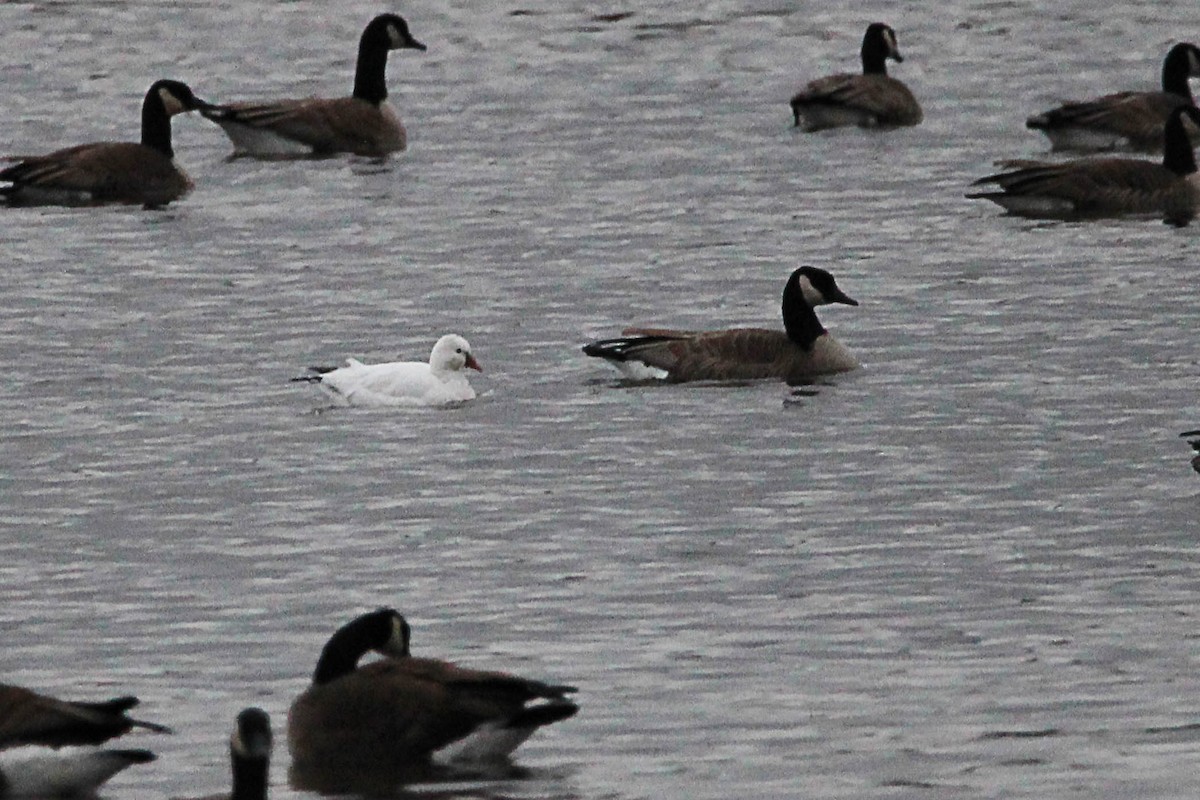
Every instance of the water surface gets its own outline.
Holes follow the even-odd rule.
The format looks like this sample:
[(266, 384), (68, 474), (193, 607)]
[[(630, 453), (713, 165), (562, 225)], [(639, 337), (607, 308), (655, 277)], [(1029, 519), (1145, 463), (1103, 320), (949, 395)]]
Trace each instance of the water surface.
[[(536, 2), (400, 8), (429, 52), (392, 54), (392, 98), (409, 124), (411, 150), (387, 161), (233, 162), (221, 131), (196, 117), (175, 120), (176, 148), (198, 189), (165, 211), (13, 209), (2, 214), (0, 448), (0, 607), (4, 679), (72, 697), (139, 693), (145, 716), (175, 726), (175, 737), (129, 739), (162, 757), (113, 780), (105, 798), (162, 798), (214, 792), (227, 784), (226, 738), (238, 709), (256, 703), (272, 713), (279, 735), (272, 796), (304, 800), (286, 781), (285, 713), (331, 630), (355, 614), (386, 603), (409, 615), (417, 652), (579, 684), (582, 713), (534, 738), (517, 754), (524, 776), (437, 787), (451, 797), (611, 798), (1192, 797), (1197, 749), (1194, 516), (1198, 486), (1178, 431), (1198, 427), (1194, 231), (1149, 222), (1031, 223), (961, 195), (997, 158), (1041, 156), (1046, 146), (1021, 121), (1062, 99), (1154, 85), (1168, 45), (1200, 27), (1189, 2), (913, 4), (837, 9), (798, 3), (659, 1), (634, 6)], [(212, 101), (348, 92), (355, 40), (375, 4), (0, 3), (1, 150), (21, 153), (97, 139), (134, 137), (140, 96), (155, 78), (180, 77)], [(628, 387), (577, 347), (634, 322), (688, 328), (776, 324), (783, 280), (801, 262), (827, 267), (861, 306), (822, 309), (822, 320), (865, 366), (796, 393), (781, 385)], [(484, 368), (477, 401), (456, 410), (329, 410), (314, 388), (287, 381), (310, 363), (421, 357), (448, 330), (467, 335)], [(893, 69), (925, 104), (926, 124), (905, 131), (794, 133), (786, 98), (811, 76), (855, 68), (862, 30), (876, 17), (894, 24), (907, 60)]]

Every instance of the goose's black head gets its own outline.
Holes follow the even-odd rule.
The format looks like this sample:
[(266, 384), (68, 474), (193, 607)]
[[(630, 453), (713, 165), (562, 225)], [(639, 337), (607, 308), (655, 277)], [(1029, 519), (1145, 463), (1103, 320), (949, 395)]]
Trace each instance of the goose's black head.
[(147, 93), (144, 105), (158, 105), (168, 117), (181, 113), (187, 112), (209, 107), (209, 104), (196, 97), (188, 85), (178, 80), (162, 79), (152, 84)]
[(829, 272), (812, 266), (802, 266), (793, 272), (785, 286), (782, 301), (782, 315), (785, 329), (790, 340), (806, 350), (810, 350), (817, 339), (826, 332), (813, 310), (814, 306), (837, 303), (855, 306), (859, 304), (843, 292)]
[(1200, 77), (1200, 50), (1194, 44), (1183, 42), (1175, 45), (1170, 49), (1164, 59), (1161, 78), (1163, 91), (1183, 97), (1192, 103), (1193, 97), (1188, 82), (1189, 78)]
[(262, 708), (250, 707), (239, 713), (230, 744), (231, 753), (238, 759), (263, 760), (269, 759), (272, 748), (272, 735), (269, 715)]
[(789, 278), (788, 287), (794, 287), (809, 307), (835, 303), (857, 306), (858, 302), (844, 293), (837, 284), (833, 276), (827, 270), (807, 265), (796, 269)]
[(368, 652), (374, 651), (386, 656), (397, 657), (409, 657), (410, 627), (403, 616), (392, 608), (381, 608), (375, 611), (359, 616), (336, 631), (323, 649), (314, 673), (313, 682), (317, 685), (327, 683), (353, 671), (357, 666), (359, 659)]
[(272, 747), (272, 736), (269, 715), (260, 708), (250, 707), (240, 712), (237, 718), (235, 728), (230, 740), (230, 751), (233, 782), (230, 800), (267, 800), (270, 758)]
[(175, 80), (164, 79), (154, 82), (146, 93), (142, 107), (142, 144), (157, 150), (169, 158), (174, 157), (171, 139), (170, 119), (176, 114), (210, 108), (209, 104), (197, 98), (185, 83)]
[(891, 27), (883, 23), (876, 22), (869, 25), (863, 39), (861, 52), (864, 74), (886, 74), (886, 59), (891, 58), (899, 63), (904, 60), (899, 50), (895, 32)]
[(427, 46), (415, 39), (410, 32), (407, 22), (404, 18), (398, 15), (389, 13), (377, 16), (365, 28), (362, 37), (362, 44), (377, 44), (382, 45), (389, 49), (401, 49), (405, 48), (425, 51)]

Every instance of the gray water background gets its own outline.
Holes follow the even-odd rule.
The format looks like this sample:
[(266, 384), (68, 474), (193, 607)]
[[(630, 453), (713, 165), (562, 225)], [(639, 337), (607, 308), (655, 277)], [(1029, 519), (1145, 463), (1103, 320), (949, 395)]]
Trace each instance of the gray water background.
[[(215, 792), (227, 786), (226, 741), (236, 711), (254, 703), (272, 713), (278, 735), (272, 796), (290, 800), (283, 721), (331, 630), (357, 612), (388, 603), (409, 615), (417, 652), (579, 684), (582, 713), (532, 739), (516, 756), (527, 777), (439, 788), (450, 796), (592, 798), (1193, 798), (1200, 750), (1195, 476), (1177, 432), (1200, 424), (1195, 232), (1141, 219), (1078, 224), (1023, 222), (962, 194), (998, 158), (1045, 154), (1022, 119), (1063, 99), (1153, 85), (1170, 42), (1200, 38), (1200, 9), (1191, 1), (862, 3), (737, 2), (333, 4), (0, 2), (0, 150), (28, 154), (82, 141), (136, 138), (140, 98), (154, 78), (182, 77), (210, 101), (348, 92), (360, 27), (379, 10), (401, 10), (429, 52), (391, 55), (391, 97), (410, 127), (410, 151), (387, 161), (231, 162), (222, 132), (195, 116), (175, 120), (176, 151), (198, 189), (165, 211), (32, 209), (0, 213), (0, 411), (0, 669), (3, 679), (72, 697), (140, 694), (144, 716), (174, 725), (176, 736), (128, 738), (161, 758), (114, 779), (104, 797), (139, 800)], [(822, 320), (865, 366), (796, 393), (781, 385), (628, 387), (577, 347), (633, 322), (681, 327), (776, 326), (782, 281), (801, 262), (827, 267), (861, 306), (822, 309)], [(423, 357), (444, 331), (466, 334), (484, 368), (477, 402), (452, 410), (335, 410), (290, 377), (310, 363)], [(855, 68), (863, 28), (877, 18), (895, 25), (906, 61), (892, 69), (923, 101), (927, 122), (911, 131), (794, 133), (786, 100), (809, 77)]]

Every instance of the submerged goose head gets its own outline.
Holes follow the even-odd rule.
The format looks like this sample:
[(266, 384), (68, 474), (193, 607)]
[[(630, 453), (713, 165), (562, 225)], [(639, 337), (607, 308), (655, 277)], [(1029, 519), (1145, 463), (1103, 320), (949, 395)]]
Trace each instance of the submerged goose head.
[(473, 369), (482, 372), (482, 368), (471, 353), (470, 343), (463, 337), (456, 334), (447, 334), (440, 338), (432, 349), (429, 362), (431, 369), (435, 372), (458, 372), (465, 368)]
[(886, 74), (886, 59), (891, 58), (900, 64), (904, 60), (899, 50), (895, 31), (886, 24), (878, 22), (869, 25), (864, 35), (861, 52), (864, 74)]

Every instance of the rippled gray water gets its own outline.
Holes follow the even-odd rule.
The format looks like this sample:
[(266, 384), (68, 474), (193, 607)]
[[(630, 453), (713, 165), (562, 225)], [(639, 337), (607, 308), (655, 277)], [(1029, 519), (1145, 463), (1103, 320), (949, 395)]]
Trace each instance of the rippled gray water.
[[(1200, 36), (1200, 13), (1192, 2), (1128, 2), (892, 4), (870, 11), (786, 2), (533, 3), (400, 7), (429, 52), (391, 55), (392, 97), (410, 127), (410, 152), (388, 161), (230, 162), (223, 134), (199, 118), (176, 120), (176, 150), (199, 188), (167, 211), (8, 209), (2, 215), (0, 624), (3, 679), (75, 697), (138, 692), (145, 716), (177, 727), (174, 738), (129, 740), (162, 757), (111, 782), (106, 798), (160, 798), (216, 791), (227, 785), (226, 742), (234, 714), (248, 703), (266, 707), (279, 728), (331, 630), (360, 610), (393, 603), (411, 618), (419, 652), (578, 683), (584, 710), (518, 751), (527, 777), (447, 788), (451, 796), (566, 798), (1191, 797), (1200, 750), (1195, 479), (1178, 431), (1199, 426), (1195, 232), (1140, 220), (1074, 224), (1021, 222), (961, 195), (997, 159), (1045, 152), (1022, 119), (1062, 99), (1153, 85), (1170, 42)], [(348, 91), (356, 38), (376, 4), (284, 3), (0, 3), (0, 149), (15, 153), (136, 134), (139, 99), (155, 77), (181, 77), (210, 100)], [(633, 322), (689, 327), (776, 323), (783, 279), (801, 262), (828, 267), (861, 306), (825, 309), (822, 320), (866, 365), (795, 395), (779, 384), (626, 388), (577, 346)], [(422, 357), (444, 331), (466, 334), (484, 368), (477, 402), (451, 411), (322, 409), (320, 393), (287, 380), (309, 363)], [(894, 70), (925, 104), (925, 125), (898, 132), (793, 133), (786, 99), (808, 77), (855, 67), (863, 27), (876, 16), (894, 24), (907, 59)], [(272, 795), (298, 800), (280, 736)]]

